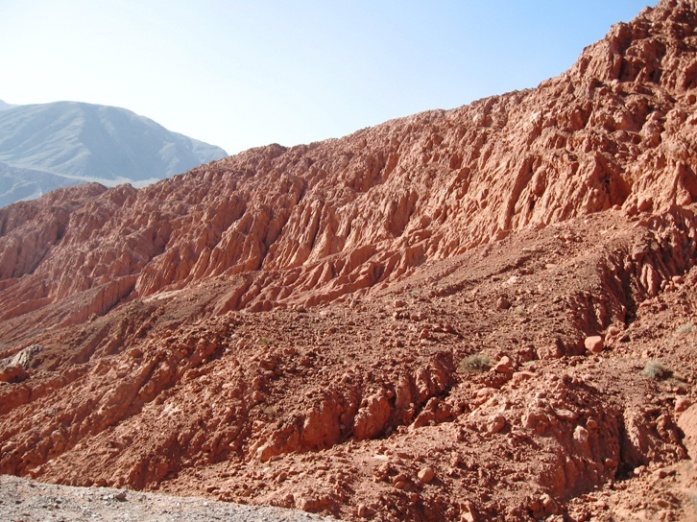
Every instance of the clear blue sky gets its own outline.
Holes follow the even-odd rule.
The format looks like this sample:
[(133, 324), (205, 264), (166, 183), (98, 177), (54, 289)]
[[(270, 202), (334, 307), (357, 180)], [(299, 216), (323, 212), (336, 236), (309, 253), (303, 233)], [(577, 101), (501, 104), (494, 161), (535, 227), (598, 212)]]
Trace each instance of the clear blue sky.
[(570, 68), (584, 47), (602, 38), (614, 22), (631, 20), (644, 6), (658, 3), (654, 0), (131, 0), (2, 0), (0, 7), (0, 99), (15, 104), (73, 100), (124, 107), (151, 118), (170, 129), (223, 147), (230, 153), (274, 142), (291, 145), (336, 137), (394, 118), (429, 109), (457, 107), (486, 96), (533, 86)]

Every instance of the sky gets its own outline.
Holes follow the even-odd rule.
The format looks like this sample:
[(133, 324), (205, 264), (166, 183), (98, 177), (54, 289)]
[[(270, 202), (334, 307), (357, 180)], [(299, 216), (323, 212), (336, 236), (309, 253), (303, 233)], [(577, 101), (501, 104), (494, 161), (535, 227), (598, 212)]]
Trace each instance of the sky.
[(654, 0), (199, 0), (0, 0), (0, 99), (14, 105), (69, 100), (123, 107), (152, 119), (171, 130), (223, 147), (229, 154), (275, 142), (288, 146), (338, 137), (390, 119), (432, 109), (452, 109), (487, 96), (535, 86), (571, 67), (584, 47), (602, 38), (614, 23), (633, 19), (645, 6), (657, 4)]

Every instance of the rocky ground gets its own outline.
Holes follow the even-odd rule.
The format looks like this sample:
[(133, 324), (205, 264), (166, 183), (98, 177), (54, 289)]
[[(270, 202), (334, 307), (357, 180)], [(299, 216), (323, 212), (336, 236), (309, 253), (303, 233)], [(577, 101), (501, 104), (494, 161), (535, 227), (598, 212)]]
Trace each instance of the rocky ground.
[(697, 118), (697, 1), (665, 0), (588, 48), (570, 71), (531, 90), (495, 97), (452, 111), (434, 111), (391, 122), (344, 138), (290, 149), (275, 145), (247, 152), (143, 190), (81, 186), (0, 211), (0, 472), (89, 488), (107, 486), (317, 512), (345, 520), (582, 521), (695, 520), (697, 408), (695, 341), (697, 337)]
[[(215, 296), (215, 285), (201, 289), (193, 307), (189, 292), (162, 296), (158, 300), (124, 306), (111, 317), (66, 330), (54, 349), (47, 343), (34, 355), (27, 349), (19, 353), (59, 365), (66, 346), (94, 338), (95, 353), (71, 375), (63, 373), (63, 394), (45, 396), (40, 409), (30, 401), (5, 414), (3, 462), (40, 479), (83, 485), (112, 485), (323, 512), (347, 519), (401, 520), (406, 512), (414, 519), (527, 520), (566, 512), (574, 520), (635, 520), (645, 512), (645, 520), (689, 520), (695, 478), (689, 457), (695, 430), (694, 348), (695, 268), (691, 268), (695, 229), (691, 210), (676, 210), (663, 216), (626, 217), (621, 210), (521, 233), (427, 267), (397, 284), (324, 306), (251, 313), (202, 314), (199, 307)], [(56, 377), (37, 373), (23, 383), (35, 390)], [(87, 433), (72, 447), (68, 441), (82, 429)], [(61, 410), (66, 396), (74, 406)], [(44, 451), (47, 461), (32, 461)]]
[(330, 521), (335, 519), (300, 512), (267, 507), (253, 507), (192, 497), (178, 497), (106, 488), (79, 488), (47, 484), (0, 474), (0, 509), (4, 521), (9, 522), (180, 522), (293, 522)]

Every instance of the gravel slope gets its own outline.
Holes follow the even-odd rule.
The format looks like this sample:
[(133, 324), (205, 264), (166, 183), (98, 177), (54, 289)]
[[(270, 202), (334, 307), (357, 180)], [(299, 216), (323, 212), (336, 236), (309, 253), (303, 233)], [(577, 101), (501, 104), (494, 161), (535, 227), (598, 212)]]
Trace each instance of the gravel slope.
[(175, 522), (179, 521), (196, 522), (221, 521), (248, 522), (291, 522), (332, 521), (336, 519), (296, 511), (267, 507), (247, 506), (192, 497), (186, 498), (108, 488), (81, 488), (42, 483), (6, 475), (0, 475), (0, 511), (2, 520), (8, 522), (77, 522), (81, 521), (154, 522)]

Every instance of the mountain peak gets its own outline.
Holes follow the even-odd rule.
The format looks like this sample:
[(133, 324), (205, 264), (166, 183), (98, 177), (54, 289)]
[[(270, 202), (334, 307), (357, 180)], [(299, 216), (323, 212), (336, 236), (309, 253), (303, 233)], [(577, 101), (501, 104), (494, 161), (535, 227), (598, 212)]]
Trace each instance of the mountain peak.
[[(16, 106), (0, 112), (0, 161), (15, 171), (5, 171), (0, 179), (0, 205), (24, 198), (28, 194), (44, 193), (60, 185), (65, 186), (87, 181), (99, 182), (110, 186), (127, 182), (139, 186), (184, 172), (194, 167), (227, 156), (224, 150), (170, 131), (149, 119), (122, 108), (66, 101), (53, 103)], [(33, 174), (26, 178), (17, 174), (30, 172), (43, 173), (43, 177)]]

